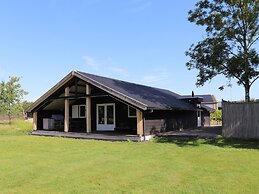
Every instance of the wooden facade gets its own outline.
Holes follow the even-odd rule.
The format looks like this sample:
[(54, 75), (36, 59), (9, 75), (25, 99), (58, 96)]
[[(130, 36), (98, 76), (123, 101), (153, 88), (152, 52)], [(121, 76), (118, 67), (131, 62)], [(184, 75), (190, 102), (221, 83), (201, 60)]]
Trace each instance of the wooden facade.
[[(187, 103), (177, 99), (176, 101), (183, 104), (185, 110), (173, 109), (164, 110), (152, 109), (147, 109), (145, 104), (132, 98), (122, 97), (119, 96), (114, 89), (108, 88), (108, 89), (103, 85), (93, 84), (90, 79), (89, 82), (84, 80), (80, 76), (74, 76), (73, 72), (62, 80), (48, 92), (42, 96), (39, 100), (34, 103), (31, 109), (34, 119), (34, 129), (43, 129), (70, 132), (95, 133), (95, 132), (112, 131), (125, 134), (130, 134), (142, 136), (146, 136), (154, 134), (158, 132), (162, 132), (174, 130), (189, 129), (197, 127), (197, 112), (193, 103)], [(145, 87), (144, 89), (149, 89), (152, 94), (157, 92), (165, 95), (164, 99), (167, 104), (171, 101), (166, 98), (171, 96), (168, 91)], [(115, 87), (123, 87), (127, 89), (127, 82), (117, 84), (119, 85)], [(160, 96), (155, 96), (150, 99), (150, 103), (154, 103)], [(135, 115), (130, 115), (129, 112), (131, 106), (131, 110), (135, 110)], [(130, 85), (133, 89), (136, 85)], [(117, 80), (110, 80), (115, 82)], [(131, 95), (138, 95), (134, 93)]]
[(155, 134), (159, 132), (163, 132), (177, 130), (188, 129), (192, 129), (197, 127), (197, 113), (192, 111), (173, 111), (164, 110), (160, 111), (154, 111), (150, 113), (150, 112), (145, 113), (144, 128), (145, 135), (154, 134)]
[(232, 102), (222, 101), (222, 133), (224, 137), (232, 138), (249, 139), (259, 139), (259, 121), (258, 117), (259, 111), (259, 102)]
[[(69, 117), (68, 126), (66, 126), (61, 122), (55, 126), (55, 130), (59, 131), (63, 131), (82, 132), (96, 132), (97, 120), (96, 118), (97, 112), (96, 108), (98, 104), (115, 104), (115, 117), (116, 119), (114, 132), (115, 131), (122, 133), (144, 135), (151, 135), (160, 132), (185, 129), (189, 129), (193, 128), (197, 126), (197, 119), (196, 112), (192, 111), (151, 111), (153, 112), (136, 109), (137, 113), (136, 118), (128, 117), (128, 105), (120, 100), (114, 98), (107, 94), (103, 93), (99, 96), (94, 94), (101, 93), (92, 86), (93, 97), (80, 98), (71, 102), (67, 111), (68, 116), (64, 118), (64, 124)], [(51, 118), (53, 114), (56, 115), (66, 115), (65, 107), (68, 106), (68, 100), (64, 100), (64, 109), (60, 109), (46, 110), (42, 109), (37, 111), (38, 115), (37, 129), (43, 129), (43, 118)], [(81, 105), (86, 103), (86, 118), (72, 118), (72, 105)]]
[[(120, 133), (137, 134), (137, 117), (133, 118), (128, 116), (128, 105), (125, 103), (94, 87), (85, 85), (86, 89), (86, 96), (82, 97), (79, 93), (76, 94), (69, 92), (73, 86), (74, 88), (73, 84), (65, 88), (65, 93), (64, 95), (59, 91), (49, 98), (55, 99), (49, 103), (60, 104), (57, 106), (53, 105), (53, 107), (49, 108), (47, 107), (51, 104), (46, 103), (39, 109), (34, 114), (36, 119), (34, 119), (37, 129), (43, 129), (43, 119), (51, 118), (56, 115), (60, 116), (64, 115), (64, 120), (61, 120), (56, 123), (53, 130), (62, 131), (69, 132), (67, 131), (76, 132), (85, 132), (89, 133), (97, 131), (97, 105), (108, 104), (114, 104), (115, 108), (115, 118), (116, 118), (114, 130)], [(72, 113), (73, 111), (71, 107), (75, 105), (86, 105), (86, 118), (73, 118)], [(64, 97), (70, 97), (67, 99)], [(59, 102), (60, 103), (54, 103)]]
[(210, 112), (206, 110), (203, 110), (201, 115), (202, 117), (202, 126), (210, 126)]

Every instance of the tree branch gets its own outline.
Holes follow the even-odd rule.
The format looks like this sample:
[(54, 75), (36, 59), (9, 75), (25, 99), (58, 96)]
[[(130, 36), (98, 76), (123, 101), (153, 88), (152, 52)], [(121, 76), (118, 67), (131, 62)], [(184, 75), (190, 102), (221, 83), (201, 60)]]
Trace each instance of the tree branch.
[(259, 77), (258, 75), (250, 84), (251, 87), (252, 85)]
[[(245, 82), (236, 75), (234, 74), (232, 74), (234, 77), (244, 85), (245, 85)], [(227, 66), (223, 64), (223, 66), (226, 70), (227, 68), (227, 71), (231, 72), (229, 68)]]
[(247, 47), (249, 50), (251, 46), (258, 40), (259, 40), (259, 36), (247, 46)]
[(226, 51), (230, 52), (233, 56), (237, 57), (239, 56), (232, 51), (233, 50), (227, 49), (225, 48)]

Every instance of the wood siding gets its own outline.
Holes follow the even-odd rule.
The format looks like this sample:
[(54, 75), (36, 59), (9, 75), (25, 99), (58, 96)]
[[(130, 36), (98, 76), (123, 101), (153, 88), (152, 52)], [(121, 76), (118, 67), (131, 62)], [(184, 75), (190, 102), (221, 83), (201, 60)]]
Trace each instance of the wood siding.
[(202, 118), (202, 126), (210, 126), (210, 112), (205, 110), (201, 112)]
[(155, 133), (159, 132), (174, 131), (172, 130), (189, 129), (196, 128), (197, 126), (197, 112), (193, 111), (155, 111), (151, 113), (145, 113), (144, 130), (145, 135), (155, 134)]
[(222, 103), (223, 125), (223, 131), (222, 133), (224, 137), (229, 137), (245, 139), (259, 139), (259, 102), (255, 102), (245, 103), (246, 102), (239, 103), (235, 103), (227, 102), (223, 101)]
[(137, 132), (137, 119), (135, 118), (129, 118), (128, 115), (128, 106), (125, 104), (111, 97), (107, 96), (108, 97), (104, 97), (92, 98), (91, 100), (92, 105), (91, 109), (92, 115), (92, 130), (95, 131), (96, 131), (96, 106), (97, 104), (114, 103), (115, 105), (115, 131), (124, 132), (132, 134), (136, 134)]

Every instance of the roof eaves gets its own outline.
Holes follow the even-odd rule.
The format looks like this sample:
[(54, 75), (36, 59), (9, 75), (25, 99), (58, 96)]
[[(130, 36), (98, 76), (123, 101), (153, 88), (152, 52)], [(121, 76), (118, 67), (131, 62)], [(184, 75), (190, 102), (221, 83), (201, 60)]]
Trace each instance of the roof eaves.
[(75, 71), (70, 72), (68, 75), (67, 75), (60, 81), (44, 94), (39, 98), (28, 108), (26, 112), (31, 112), (40, 104), (51, 95), (59, 89), (59, 88), (73, 77), (74, 77), (75, 73)]

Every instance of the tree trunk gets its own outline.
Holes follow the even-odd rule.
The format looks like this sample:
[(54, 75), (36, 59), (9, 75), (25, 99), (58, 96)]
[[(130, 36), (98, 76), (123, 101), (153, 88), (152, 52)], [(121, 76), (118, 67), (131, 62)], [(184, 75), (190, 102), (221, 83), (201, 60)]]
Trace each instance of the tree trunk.
[(10, 126), (11, 122), (11, 114), (12, 113), (8, 112), (9, 124)]
[(250, 102), (250, 86), (245, 86), (245, 100), (246, 102)]
[(11, 123), (11, 104), (9, 102), (8, 107), (8, 114), (9, 122), (9, 126)]

